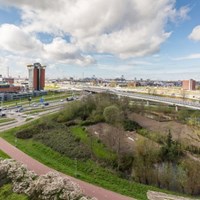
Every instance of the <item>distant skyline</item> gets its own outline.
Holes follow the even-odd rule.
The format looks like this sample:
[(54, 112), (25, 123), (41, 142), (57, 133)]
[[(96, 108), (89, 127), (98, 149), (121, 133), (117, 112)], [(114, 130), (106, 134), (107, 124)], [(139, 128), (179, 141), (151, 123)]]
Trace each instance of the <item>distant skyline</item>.
[(176, 80), (191, 79), (200, 80), (200, 1), (194, 0), (164, 0), (160, 1), (148, 0), (75, 0), (59, 0), (55, 1), (41, 0), (28, 1), (24, 0), (0, 0), (0, 74), (6, 77), (8, 66), (10, 75), (15, 77), (19, 76), (24, 77), (28, 76), (27, 64), (32, 64), (39, 61), (42, 65), (47, 65), (46, 74), (48, 78), (55, 78), (74, 77), (79, 78), (95, 76), (105, 78), (115, 78), (123, 76), (127, 79), (141, 78), (145, 79), (164, 80)]

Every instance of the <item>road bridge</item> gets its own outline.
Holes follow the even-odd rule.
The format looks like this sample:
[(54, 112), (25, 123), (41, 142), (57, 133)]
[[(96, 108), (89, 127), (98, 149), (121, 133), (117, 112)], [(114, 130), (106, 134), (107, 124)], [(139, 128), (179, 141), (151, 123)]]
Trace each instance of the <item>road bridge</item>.
[(146, 94), (138, 93), (134, 92), (130, 92), (114, 89), (103, 88), (93, 87), (87, 87), (82, 89), (89, 91), (93, 93), (101, 93), (106, 92), (112, 94), (114, 94), (120, 96), (128, 97), (134, 99), (144, 100), (148, 102), (152, 102), (163, 103), (169, 105), (174, 105), (177, 110), (177, 106), (189, 108), (191, 109), (200, 110), (200, 103), (196, 101), (197, 102), (193, 102), (191, 101), (178, 99), (167, 97), (158, 96)]

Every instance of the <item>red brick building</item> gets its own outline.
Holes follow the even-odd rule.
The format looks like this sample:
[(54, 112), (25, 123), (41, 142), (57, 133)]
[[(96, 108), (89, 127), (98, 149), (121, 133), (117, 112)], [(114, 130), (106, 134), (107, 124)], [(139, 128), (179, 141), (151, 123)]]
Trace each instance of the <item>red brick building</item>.
[(29, 71), (29, 89), (32, 90), (44, 90), (45, 84), (45, 70), (46, 66), (43, 66), (39, 63), (34, 63), (33, 65), (29, 65), (27, 66)]
[(185, 90), (195, 90), (196, 88), (196, 81), (192, 79), (188, 80), (183, 80), (182, 83), (182, 88)]
[(16, 86), (2, 87), (0, 85), (0, 93), (17, 93), (21, 91), (21, 87), (20, 86)]

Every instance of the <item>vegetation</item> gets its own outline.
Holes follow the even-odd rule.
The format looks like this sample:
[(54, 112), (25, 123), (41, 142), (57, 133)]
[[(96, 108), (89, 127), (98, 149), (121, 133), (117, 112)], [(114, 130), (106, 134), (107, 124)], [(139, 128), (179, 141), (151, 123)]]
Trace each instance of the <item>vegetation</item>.
[[(121, 98), (119, 99), (115, 96), (107, 94), (99, 94), (90, 96), (80, 101), (69, 102), (64, 109), (60, 112), (44, 118), (37, 121), (32, 124), (26, 125), (22, 128), (17, 128), (2, 134), (9, 142), (14, 143), (15, 135), (19, 138), (17, 146), (24, 151), (40, 161), (58, 170), (71, 175), (75, 175), (82, 179), (139, 199), (146, 199), (146, 190), (155, 188), (149, 185), (189, 194), (199, 194), (200, 179), (193, 181), (191, 174), (199, 173), (197, 169), (199, 166), (193, 159), (192, 163), (193, 167), (190, 166), (190, 159), (186, 156), (185, 151), (180, 144), (172, 139), (170, 129), (167, 136), (160, 136), (141, 127), (135, 122), (129, 119), (129, 113), (134, 111), (134, 107), (137, 112), (143, 110), (148, 110), (145, 106), (130, 104), (128, 98)], [(104, 144), (100, 137), (87, 133), (86, 126), (100, 122), (104, 122), (113, 127), (108, 134), (108, 140), (115, 140), (116, 148), (111, 148), (111, 146)], [(136, 130), (141, 136), (135, 143), (134, 152), (130, 154), (122, 151), (122, 144), (125, 130), (131, 131)], [(146, 186), (135, 183), (136, 182), (146, 184)]]
[(14, 121), (14, 119), (8, 118), (0, 118), (0, 124), (3, 123), (10, 122)]
[(9, 156), (1, 150), (0, 151), (0, 158), (9, 158)]
[[(67, 174), (72, 176), (76, 176), (81, 179), (89, 182), (95, 184), (99, 185), (106, 188), (120, 193), (126, 195), (134, 197), (141, 200), (147, 200), (146, 194), (148, 190), (154, 190), (159, 191), (158, 189), (151, 186), (148, 186), (129, 181), (121, 178), (115, 172), (100, 166), (94, 162), (90, 160), (84, 161), (73, 159), (71, 159), (55, 151), (39, 142), (32, 139), (18, 139), (17, 143), (17, 147), (29, 155), (41, 162), (59, 171)], [(20, 128), (15, 128), (2, 134), (2, 137), (14, 145), (15, 143), (15, 138), (14, 134), (17, 129), (18, 132)], [(28, 127), (26, 125), (22, 127)]]
[(71, 133), (76, 137), (76, 141), (77, 139), (81, 141), (89, 147), (90, 147), (92, 155), (91, 156), (96, 158), (99, 161), (103, 160), (103, 161), (111, 163), (115, 162), (116, 158), (116, 157), (115, 153), (114, 153), (107, 148), (105, 146), (100, 140), (94, 137), (88, 135), (87, 133), (82, 127), (76, 126), (71, 128)]
[(183, 156), (183, 151), (181, 147), (181, 143), (180, 145), (177, 141), (173, 141), (172, 138), (171, 132), (169, 129), (169, 132), (167, 136), (166, 142), (161, 148), (161, 152), (160, 150), (162, 160), (165, 161), (174, 162), (178, 160), (176, 159), (179, 159), (182, 154)]
[(4, 186), (0, 187), (0, 200), (28, 200), (28, 197), (24, 195), (20, 194), (17, 194), (12, 191), (12, 187), (11, 184), (5, 184), (7, 185), (2, 185)]
[(142, 128), (137, 122), (127, 119), (123, 121), (123, 127), (125, 131), (133, 131), (142, 129)]

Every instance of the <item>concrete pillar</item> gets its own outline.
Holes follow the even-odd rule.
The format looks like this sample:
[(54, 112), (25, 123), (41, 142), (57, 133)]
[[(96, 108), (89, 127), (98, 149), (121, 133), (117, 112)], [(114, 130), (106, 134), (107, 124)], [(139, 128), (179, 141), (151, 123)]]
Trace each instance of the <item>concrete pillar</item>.
[(148, 100), (147, 101), (146, 105), (149, 106), (150, 104)]
[(175, 105), (175, 111), (178, 112), (178, 107), (179, 106)]

